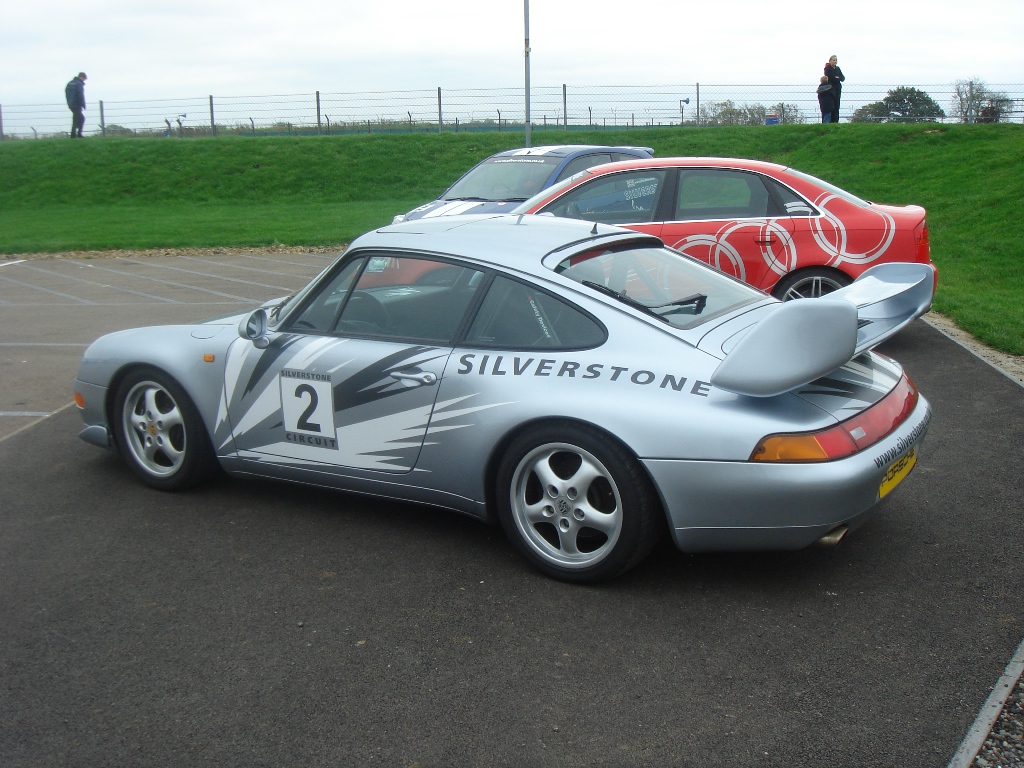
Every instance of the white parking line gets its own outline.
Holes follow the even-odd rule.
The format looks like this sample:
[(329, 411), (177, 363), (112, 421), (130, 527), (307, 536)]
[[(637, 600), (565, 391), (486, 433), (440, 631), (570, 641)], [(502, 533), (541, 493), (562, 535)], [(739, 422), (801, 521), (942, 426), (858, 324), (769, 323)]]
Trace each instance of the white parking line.
[(1011, 660), (980, 711), (974, 723), (946, 768), (969, 768), (988, 737), (1008, 698), (1024, 671), (1024, 641), (1022, 641)]
[(14, 264), (22, 263), (27, 260), (21, 259), (23, 260), (17, 260), (4, 262), (0, 263), (0, 267), (13, 265)]
[(66, 410), (74, 405), (73, 400), (52, 412), (47, 413), (9, 434), (0, 437), (0, 443), (1, 443), (33, 427), (46, 419), (51, 417)]

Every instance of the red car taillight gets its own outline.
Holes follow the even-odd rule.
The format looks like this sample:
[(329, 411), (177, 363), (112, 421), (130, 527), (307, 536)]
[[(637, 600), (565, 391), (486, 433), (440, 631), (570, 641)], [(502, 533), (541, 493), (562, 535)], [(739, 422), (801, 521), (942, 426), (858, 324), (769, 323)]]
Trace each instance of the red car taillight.
[(930, 247), (929, 232), (926, 220), (923, 219), (914, 230), (914, 237), (917, 261), (927, 264), (930, 260)]
[(905, 373), (893, 391), (877, 403), (853, 417), (833, 427), (819, 432), (780, 434), (764, 437), (750, 456), (750, 461), (775, 462), (822, 462), (846, 457), (866, 448), (894, 431), (913, 411), (917, 404), (919, 396), (918, 389)]

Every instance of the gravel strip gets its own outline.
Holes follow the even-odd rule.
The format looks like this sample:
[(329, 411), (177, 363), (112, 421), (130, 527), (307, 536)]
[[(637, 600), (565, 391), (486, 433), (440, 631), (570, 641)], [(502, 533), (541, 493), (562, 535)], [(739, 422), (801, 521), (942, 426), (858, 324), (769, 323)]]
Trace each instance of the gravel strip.
[(972, 764), (973, 768), (1018, 768), (1024, 765), (1024, 677), (1017, 684), (1007, 700), (987, 739), (983, 744)]

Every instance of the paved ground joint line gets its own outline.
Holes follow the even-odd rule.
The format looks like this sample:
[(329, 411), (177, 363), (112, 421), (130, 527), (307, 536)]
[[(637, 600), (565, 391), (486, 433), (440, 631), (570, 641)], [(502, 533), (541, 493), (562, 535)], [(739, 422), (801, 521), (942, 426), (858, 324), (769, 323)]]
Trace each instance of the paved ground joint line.
[(46, 414), (11, 433), (0, 437), (0, 443), (4, 442), (23, 432), (28, 430), (45, 420), (66, 410), (74, 405), (74, 401), (71, 401), (52, 412)]
[(969, 768), (987, 739), (1007, 700), (1024, 671), (1024, 641), (1022, 641), (1011, 660), (980, 711), (974, 723), (946, 768)]

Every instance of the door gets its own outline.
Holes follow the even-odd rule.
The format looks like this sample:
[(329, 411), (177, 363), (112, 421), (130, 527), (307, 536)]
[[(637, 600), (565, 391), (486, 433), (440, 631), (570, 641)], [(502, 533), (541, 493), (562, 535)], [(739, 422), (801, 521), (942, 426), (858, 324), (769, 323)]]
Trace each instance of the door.
[(782, 215), (765, 182), (758, 174), (739, 170), (719, 168), (682, 168), (679, 174), (674, 211), (670, 220), (665, 222), (661, 235), (667, 245), (748, 283), (759, 287), (770, 273), (788, 271), (788, 264), (796, 259), (792, 220), (787, 216)]
[(669, 173), (667, 169), (643, 169), (602, 175), (571, 189), (543, 209), (542, 213), (551, 213), (556, 216), (627, 227), (634, 230), (658, 236), (662, 230), (662, 223), (655, 218), (659, 205), (666, 190)]
[(230, 347), (225, 374), (226, 411), (238, 456), (320, 468), (331, 466), (398, 473), (412, 471), (419, 456), (444, 368), (451, 353), (451, 340), (460, 325), (484, 273), (440, 260), (392, 255), (353, 256), (328, 276), (270, 337), (270, 343), (264, 350), (241, 338)]

